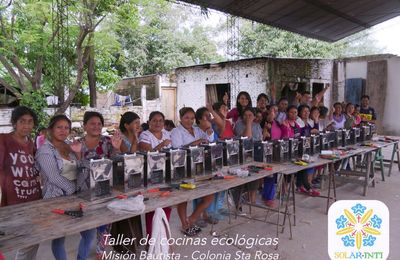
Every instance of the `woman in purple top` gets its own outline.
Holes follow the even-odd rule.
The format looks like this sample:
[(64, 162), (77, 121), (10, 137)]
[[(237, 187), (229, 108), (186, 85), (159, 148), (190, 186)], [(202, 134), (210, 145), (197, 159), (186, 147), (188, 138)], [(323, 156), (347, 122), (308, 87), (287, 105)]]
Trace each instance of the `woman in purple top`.
[(232, 118), (234, 124), (240, 117), (241, 117), (244, 110), (246, 108), (252, 107), (252, 102), (249, 93), (245, 91), (241, 91), (238, 95), (236, 101), (236, 107), (229, 111), (227, 115), (227, 119), (231, 119)]
[(316, 134), (320, 131), (318, 131), (318, 126), (316, 129), (314, 121), (310, 119), (310, 109), (308, 105), (300, 105), (298, 109), (298, 113), (299, 117), (296, 121), (300, 127), (300, 135), (303, 136), (309, 136), (312, 134)]
[[(310, 109), (308, 105), (300, 105), (298, 109), (299, 119), (298, 117), (297, 123), (299, 123), (301, 136), (309, 136), (312, 134), (316, 134), (320, 131), (314, 127), (314, 121), (309, 118), (310, 114)], [(305, 193), (314, 196), (319, 196), (320, 194), (319, 192), (311, 188), (310, 184), (312, 180), (313, 175), (315, 171), (313, 168), (305, 170), (299, 171), (297, 174), (297, 179), (296, 184), (299, 192)]]
[(333, 112), (330, 119), (333, 121), (333, 127), (335, 130), (339, 129), (343, 129), (345, 125), (346, 119), (346, 118), (343, 112), (342, 104), (340, 102), (336, 102), (338, 103), (335, 103), (332, 110)]

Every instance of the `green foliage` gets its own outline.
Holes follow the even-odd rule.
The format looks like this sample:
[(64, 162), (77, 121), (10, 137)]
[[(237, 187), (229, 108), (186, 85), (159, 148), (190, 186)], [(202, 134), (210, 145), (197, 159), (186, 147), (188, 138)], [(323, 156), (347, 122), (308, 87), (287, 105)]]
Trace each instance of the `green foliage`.
[(201, 25), (198, 19), (186, 9), (181, 6), (174, 5), (169, 2), (161, 0), (153, 1), (144, 1), (139, 1), (139, 23), (136, 28), (122, 27), (117, 27), (116, 34), (124, 51), (123, 56), (120, 60), (119, 69), (124, 75), (134, 76), (158, 73), (166, 73), (177, 67), (192, 65), (201, 63), (216, 62), (221, 61), (223, 58), (217, 54), (217, 50), (216, 43), (212, 40), (212, 29)]
[(46, 96), (44, 92), (45, 91), (39, 90), (41, 91), (29, 92), (24, 92), (21, 99), (20, 104), (29, 107), (37, 114), (38, 118), (38, 128), (42, 127), (47, 128), (49, 122), (50, 116), (43, 110), (48, 107), (47, 106)]
[[(87, 0), (89, 5), (85, 6), (84, 1), (68, 0), (68, 42), (60, 51), (71, 76), (65, 84), (70, 89), (77, 76), (76, 64), (77, 56), (75, 49), (81, 26), (88, 17), (95, 23), (100, 23), (89, 38), (84, 41), (83, 47), (94, 46), (96, 85), (98, 91), (105, 91), (113, 88), (122, 77), (161, 73), (169, 73), (173, 68), (203, 63), (217, 62), (227, 59), (219, 54), (217, 48), (226, 49), (226, 41), (217, 42), (222, 32), (226, 31), (226, 24), (220, 21), (217, 28), (205, 26), (200, 11), (196, 14), (192, 9), (163, 0)], [(19, 63), (33, 76), (38, 59), (43, 58), (43, 67), (41, 71), (41, 92), (29, 94), (25, 93), (22, 102), (32, 102), (44, 93), (55, 95), (58, 77), (55, 65), (59, 58), (54, 51), (52, 37), (54, 29), (51, 0), (14, 0), (9, 8), (1, 10), (0, 53), (9, 59), (14, 55), (18, 57)], [(256, 57), (270, 55), (281, 57), (320, 58), (328, 58), (372, 54), (382, 52), (365, 32), (332, 44), (311, 39), (264, 25), (242, 20), (240, 36), (240, 52), (242, 57)], [(74, 102), (87, 104), (88, 79), (84, 77), (79, 93)], [(19, 86), (0, 62), (0, 77), (14, 87)], [(29, 89), (29, 81), (24, 77), (23, 81)]]
[(329, 43), (305, 37), (300, 35), (261, 24), (253, 23), (247, 21), (243, 21), (240, 33), (241, 40), (239, 44), (240, 54), (245, 57), (275, 56), (280, 57), (307, 58), (339, 58), (347, 56), (356, 56), (382, 53), (382, 49), (377, 46), (369, 36), (367, 32), (362, 32), (341, 41), (334, 43)]
[(90, 99), (89, 94), (88, 94), (83, 91), (79, 91), (75, 96), (75, 97), (72, 103), (78, 104), (82, 106), (88, 106), (90, 102)]

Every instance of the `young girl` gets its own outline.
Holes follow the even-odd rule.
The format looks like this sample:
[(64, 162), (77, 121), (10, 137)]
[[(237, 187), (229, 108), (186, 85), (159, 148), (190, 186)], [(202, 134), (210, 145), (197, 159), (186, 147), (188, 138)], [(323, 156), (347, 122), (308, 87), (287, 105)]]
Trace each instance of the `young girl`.
[(227, 115), (227, 119), (231, 119), (232, 118), (234, 124), (236, 123), (239, 118), (240, 117), (241, 117), (244, 111), (244, 109), (253, 107), (252, 106), (252, 102), (249, 93), (245, 91), (241, 91), (238, 95), (236, 101), (236, 108), (233, 108)]
[(332, 108), (333, 113), (330, 117), (330, 121), (331, 119), (333, 123), (332, 126), (335, 130), (339, 129), (343, 129), (346, 121), (346, 117), (345, 116), (342, 112), (342, 104), (339, 102), (338, 102), (334, 104), (333, 109)]
[[(273, 141), (274, 140), (279, 140), (282, 136), (282, 132), (280, 126), (276, 120), (277, 112), (277, 106), (267, 106), (267, 116), (264, 122), (262, 122), (263, 130), (263, 141), (269, 140)], [(263, 188), (262, 195), (264, 202), (266, 206), (274, 208), (276, 206), (274, 201), (276, 190), (277, 174), (275, 174), (271, 177), (264, 178)]]
[[(0, 134), (0, 167), (1, 207), (33, 201), (41, 199), (41, 187), (39, 181), (39, 175), (34, 166), (35, 146), (30, 137), (33, 129), (38, 123), (37, 116), (30, 108), (23, 106), (18, 106), (12, 112), (11, 117), (11, 121), (13, 128), (13, 132), (6, 134)], [(35, 259), (39, 244), (18, 250), (16, 255), (16, 259)], [(22, 175), (14, 174), (14, 171), (23, 173)], [(16, 183), (26, 183), (22, 186)]]
[(355, 112), (355, 108), (353, 104), (352, 103), (348, 103), (346, 106), (346, 111), (345, 115), (346, 119), (345, 125), (344, 125), (346, 129), (350, 129), (360, 124), (361, 122), (361, 117)]
[(119, 128), (122, 134), (121, 137), (122, 137), (121, 152), (126, 153), (133, 153), (137, 151), (138, 149), (138, 136), (141, 128), (139, 116), (136, 113), (129, 111), (125, 113), (121, 116), (121, 117), (119, 125)]
[(258, 95), (257, 100), (257, 104), (256, 108), (260, 111), (261, 111), (262, 114), (267, 113), (267, 107), (269, 104), (269, 100), (268, 96), (264, 93), (262, 93)]
[[(253, 108), (245, 108), (240, 120), (238, 120), (234, 128), (235, 135), (238, 137), (245, 137), (252, 138), (253, 141), (262, 141), (262, 130), (260, 124), (254, 122), (255, 118), (255, 114)], [(245, 191), (247, 191), (249, 195), (249, 199), (250, 203), (256, 203), (256, 192), (259, 186), (259, 181), (254, 181), (245, 185)], [(238, 205), (240, 200), (239, 196), (241, 187), (232, 189), (234, 190), (233, 194), (235, 205)]]
[[(65, 142), (70, 133), (71, 129), (71, 121), (64, 115), (57, 115), (51, 118), (48, 128), (49, 138), (40, 148), (36, 155), (36, 165), (42, 176), (43, 184), (43, 190), (44, 198), (52, 198), (74, 194), (76, 188), (76, 184), (77, 168), (79, 163), (81, 147), (81, 143), (77, 142), (69, 145)], [(92, 229), (80, 232), (81, 236), (78, 252), (78, 259), (87, 259), (90, 251), (91, 244), (96, 233), (96, 229)], [(67, 256), (64, 245), (65, 237), (52, 240), (51, 245), (54, 257), (59, 260), (66, 260)]]
[(224, 140), (225, 139), (230, 139), (234, 137), (234, 134), (232, 125), (230, 121), (226, 119), (228, 111), (227, 108), (226, 104), (222, 102), (216, 102), (218, 103), (214, 103), (212, 107), (210, 106), (207, 107), (213, 116), (214, 117), (212, 121), (213, 125), (214, 132), (216, 136), (216, 139)]

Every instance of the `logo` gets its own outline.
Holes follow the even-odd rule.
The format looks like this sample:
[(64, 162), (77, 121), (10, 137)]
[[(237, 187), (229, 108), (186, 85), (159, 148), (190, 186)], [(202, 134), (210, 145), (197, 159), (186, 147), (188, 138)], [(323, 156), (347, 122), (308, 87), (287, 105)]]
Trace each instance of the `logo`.
[(389, 211), (385, 204), (379, 201), (373, 200), (344, 200), (335, 202), (330, 208), (328, 215), (328, 248), (330, 259), (387, 259), (389, 252)]

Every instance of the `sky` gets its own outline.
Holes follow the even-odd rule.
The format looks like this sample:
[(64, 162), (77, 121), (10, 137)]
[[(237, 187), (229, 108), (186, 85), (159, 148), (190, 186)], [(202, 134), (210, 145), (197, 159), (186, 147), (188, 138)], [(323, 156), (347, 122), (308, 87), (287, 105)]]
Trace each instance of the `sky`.
[[(400, 56), (400, 16), (377, 25), (371, 28), (370, 33), (371, 36), (376, 39), (378, 45), (384, 48), (384, 53), (396, 54)], [(210, 13), (208, 18), (204, 16), (201, 17), (202, 22), (206, 25), (212, 26), (216, 24), (220, 21), (226, 22), (226, 14), (221, 12), (209, 9)], [(226, 37), (226, 32), (222, 32), (219, 37)], [(191, 7), (196, 8), (197, 7)], [(197, 12), (193, 11), (195, 13)]]
[(380, 24), (373, 27), (373, 34), (372, 34), (377, 40), (381, 46), (385, 47), (387, 53), (390, 53), (395, 54), (400, 56), (400, 17), (397, 17)]

